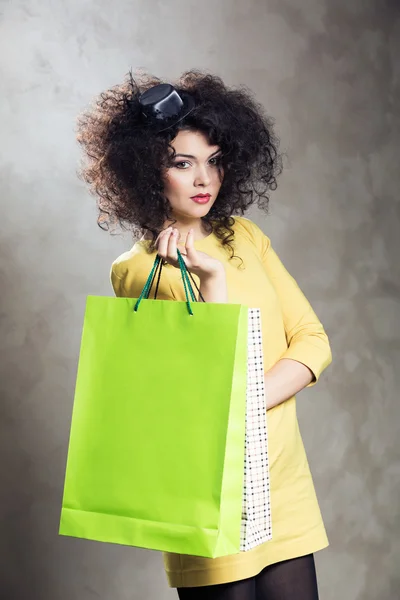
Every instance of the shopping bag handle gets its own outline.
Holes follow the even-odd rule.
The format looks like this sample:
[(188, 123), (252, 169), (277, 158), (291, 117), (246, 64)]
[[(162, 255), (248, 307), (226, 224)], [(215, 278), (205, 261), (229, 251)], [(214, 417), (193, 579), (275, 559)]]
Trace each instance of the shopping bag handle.
[[(197, 302), (197, 301), (190, 279), (191, 279), (199, 294), (200, 299), (205, 302), (204, 298), (201, 293), (192, 275), (188, 269), (180, 251), (177, 249), (178, 262), (181, 273), (184, 286), (186, 300), (186, 304), (189, 314), (193, 316), (193, 312), (191, 307), (190, 298), (192, 302)], [(154, 299), (156, 299), (163, 265), (163, 259), (157, 254), (150, 273), (139, 297), (133, 309), (136, 313), (143, 298), (144, 299), (148, 299), (156, 276), (158, 271), (157, 282), (154, 295)]]
[[(181, 254), (178, 249), (178, 262), (181, 272), (185, 290), (187, 301), (188, 299), (188, 292), (193, 302), (197, 301), (193, 290), (193, 289), (189, 280), (188, 275), (190, 276), (202, 300), (205, 301), (198, 287), (191, 274), (188, 270)], [(145, 285), (146, 290), (144, 297), (149, 298), (151, 289), (158, 270), (158, 275), (157, 282), (154, 295), (154, 299), (158, 298), (157, 297), (158, 290), (163, 264), (163, 260), (161, 259), (156, 266), (153, 276), (150, 275)]]

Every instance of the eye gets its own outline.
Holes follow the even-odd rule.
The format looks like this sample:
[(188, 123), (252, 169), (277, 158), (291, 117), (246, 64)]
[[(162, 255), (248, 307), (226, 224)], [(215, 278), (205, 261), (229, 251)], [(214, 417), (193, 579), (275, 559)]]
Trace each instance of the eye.
[[(219, 165), (221, 161), (221, 155), (218, 155), (218, 156), (211, 158), (209, 162), (215, 166)], [(212, 162), (213, 161), (215, 162)]]
[(187, 165), (191, 164), (187, 161), (180, 161), (182, 162), (175, 163), (174, 166), (175, 167), (179, 169), (186, 169), (187, 167), (181, 165)]

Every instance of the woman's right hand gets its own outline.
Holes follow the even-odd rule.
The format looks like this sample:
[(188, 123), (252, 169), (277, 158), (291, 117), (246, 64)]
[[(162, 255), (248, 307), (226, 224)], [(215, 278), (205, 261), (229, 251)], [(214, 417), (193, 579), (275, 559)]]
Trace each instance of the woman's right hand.
[[(199, 277), (200, 281), (206, 281), (207, 279), (222, 275), (224, 272), (223, 264), (218, 260), (198, 250), (194, 246), (194, 235), (193, 230), (190, 230), (187, 236), (184, 249), (179, 249), (182, 255), (185, 263), (189, 271)], [(176, 228), (170, 227), (161, 232), (156, 242), (158, 253), (167, 263), (171, 264), (177, 268), (179, 268), (177, 249), (178, 248), (179, 232)]]

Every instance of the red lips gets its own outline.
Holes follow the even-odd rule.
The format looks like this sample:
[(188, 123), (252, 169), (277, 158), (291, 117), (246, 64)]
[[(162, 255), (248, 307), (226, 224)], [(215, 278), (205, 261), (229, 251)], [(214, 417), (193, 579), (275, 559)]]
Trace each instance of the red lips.
[(210, 194), (199, 194), (190, 198), (192, 199), (192, 200), (200, 204), (204, 204), (208, 202), (211, 196)]

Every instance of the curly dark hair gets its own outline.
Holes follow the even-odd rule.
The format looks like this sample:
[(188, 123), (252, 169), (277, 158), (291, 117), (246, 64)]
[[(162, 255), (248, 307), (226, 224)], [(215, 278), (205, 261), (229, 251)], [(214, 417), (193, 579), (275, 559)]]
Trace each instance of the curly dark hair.
[(215, 234), (232, 251), (234, 215), (242, 215), (255, 201), (262, 210), (268, 211), (269, 191), (277, 188), (276, 179), (281, 170), (281, 157), (278, 151), (278, 140), (274, 133), (272, 119), (266, 115), (262, 106), (254, 100), (253, 93), (243, 85), (236, 89), (228, 88), (220, 77), (196, 70), (185, 71), (175, 86), (176, 90), (189, 92), (194, 96), (196, 107), (181, 121), (171, 128), (159, 133), (143, 125), (138, 96), (152, 86), (163, 82), (158, 78), (143, 72), (129, 73), (122, 84), (113, 87), (100, 94), (86, 111), (78, 117), (77, 139), (83, 148), (86, 156), (78, 175), (88, 183), (91, 193), (96, 196), (99, 212), (98, 225), (108, 230), (116, 225), (131, 230), (136, 234), (150, 232), (154, 243), (166, 220), (172, 219), (170, 204), (163, 194), (163, 173), (169, 165), (174, 152), (170, 144), (180, 130), (201, 131), (212, 145), (218, 145), (222, 150), (221, 165), (224, 170), (224, 176), (217, 200), (203, 220), (206, 230)]

